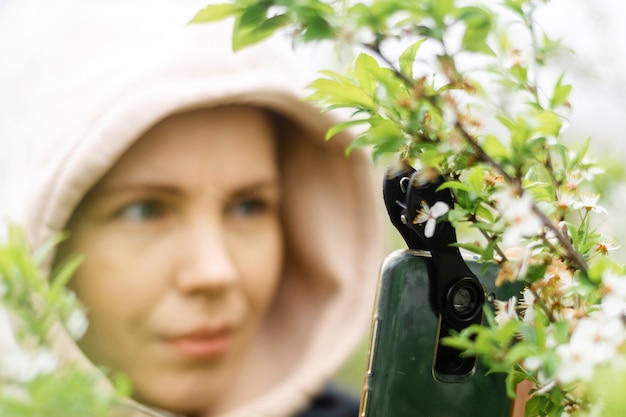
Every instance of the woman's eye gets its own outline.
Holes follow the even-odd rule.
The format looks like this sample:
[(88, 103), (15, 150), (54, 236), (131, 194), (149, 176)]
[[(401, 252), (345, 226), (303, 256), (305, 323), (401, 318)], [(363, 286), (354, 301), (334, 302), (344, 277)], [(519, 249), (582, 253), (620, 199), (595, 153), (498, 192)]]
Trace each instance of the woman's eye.
[(120, 212), (120, 217), (130, 220), (138, 221), (142, 221), (151, 220), (156, 218), (162, 213), (162, 209), (158, 203), (153, 201), (145, 200), (147, 201), (138, 201), (130, 204), (124, 207)]
[(253, 216), (261, 214), (268, 210), (268, 203), (262, 199), (254, 198), (248, 199), (243, 199), (237, 202), (233, 206), (233, 210), (235, 214), (243, 216)]

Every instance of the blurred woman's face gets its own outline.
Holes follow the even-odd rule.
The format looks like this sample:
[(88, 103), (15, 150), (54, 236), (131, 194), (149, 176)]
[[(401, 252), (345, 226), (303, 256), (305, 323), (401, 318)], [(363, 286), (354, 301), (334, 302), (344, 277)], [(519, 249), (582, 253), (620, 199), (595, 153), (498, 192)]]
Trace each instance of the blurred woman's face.
[(64, 251), (85, 255), (85, 260), (70, 285), (87, 307), (90, 326), (79, 346), (98, 365), (127, 374), (133, 381), (136, 399), (163, 409), (181, 413), (197, 413), (211, 409), (228, 388), (230, 381), (272, 301), (280, 277), (283, 254), (283, 241), (279, 213), (281, 194), (273, 128), (263, 111), (245, 107), (226, 107), (174, 115), (157, 124), (134, 144), (90, 191), (77, 208), (68, 225), (70, 236)]

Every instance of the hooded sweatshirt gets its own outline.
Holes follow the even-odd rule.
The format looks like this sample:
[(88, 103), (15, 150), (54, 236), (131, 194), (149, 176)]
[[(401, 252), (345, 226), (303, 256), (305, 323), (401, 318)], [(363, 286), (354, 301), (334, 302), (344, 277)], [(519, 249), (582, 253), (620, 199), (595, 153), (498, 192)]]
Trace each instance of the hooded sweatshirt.
[[(380, 209), (368, 153), (357, 149), (347, 156), (344, 151), (351, 138), (347, 133), (325, 141), (325, 132), (340, 120), (302, 100), (309, 77), (301, 78), (288, 58), (271, 43), (232, 53), (230, 24), (187, 25), (204, 2), (185, 0), (93, 0), (45, 2), (21, 0), (5, 4), (0, 13), (0, 158), (3, 205), (10, 221), (23, 225), (34, 251), (62, 230), (84, 195), (143, 133), (169, 115), (189, 110), (233, 104), (261, 107), (285, 119), (281, 131), (280, 167), (284, 193), (284, 235), (286, 252), (280, 286), (260, 337), (242, 368), (262, 377), (251, 380), (239, 375), (230, 391), (235, 399), (242, 389), (246, 394), (220, 417), (259, 416), (288, 417), (302, 411), (355, 349), (369, 323), (382, 250)], [(57, 349), (63, 359), (93, 366), (63, 330), (59, 332)], [(151, 413), (137, 405), (137, 416)], [(42, 268), (49, 268), (51, 259), (45, 259)]]

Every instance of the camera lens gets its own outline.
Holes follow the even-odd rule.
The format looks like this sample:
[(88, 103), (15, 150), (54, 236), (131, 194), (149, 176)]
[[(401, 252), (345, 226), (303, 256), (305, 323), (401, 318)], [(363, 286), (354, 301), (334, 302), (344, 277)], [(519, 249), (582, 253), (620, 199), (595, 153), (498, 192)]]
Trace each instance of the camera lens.
[(473, 292), (470, 288), (466, 287), (460, 287), (454, 292), (453, 297), (453, 307), (456, 312), (460, 314), (465, 314), (473, 308), (474, 302)]
[(449, 314), (454, 321), (459, 321), (464, 322), (471, 321), (481, 310), (484, 299), (484, 292), (481, 285), (474, 279), (470, 277), (464, 277), (455, 283), (448, 292), (447, 301)]

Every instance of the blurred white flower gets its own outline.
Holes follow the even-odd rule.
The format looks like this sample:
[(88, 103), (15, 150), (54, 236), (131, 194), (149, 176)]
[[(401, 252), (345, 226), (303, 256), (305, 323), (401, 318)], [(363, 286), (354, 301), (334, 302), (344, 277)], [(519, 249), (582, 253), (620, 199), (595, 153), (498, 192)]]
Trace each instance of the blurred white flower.
[(595, 251), (606, 255), (607, 254), (620, 248), (620, 246), (615, 239), (611, 237), (607, 237), (600, 242), (596, 244)]
[(557, 370), (556, 375), (557, 380), (562, 384), (567, 384), (579, 380), (586, 381), (592, 378), (595, 365), (594, 361), (591, 359), (582, 346), (570, 344), (557, 345), (556, 352), (561, 359), (561, 363)]
[(619, 347), (624, 342), (626, 330), (623, 323), (620, 319), (597, 315), (592, 318), (585, 318), (579, 320), (573, 332), (569, 343), (557, 346), (556, 351), (561, 360), (556, 376), (559, 382), (566, 384), (578, 380), (586, 381), (592, 378), (595, 367), (600, 364), (608, 362), (619, 354)]
[(612, 271), (605, 271), (602, 277), (602, 284), (604, 295), (600, 304), (601, 310), (605, 316), (618, 319), (623, 319), (626, 314), (626, 276), (619, 275)]
[(502, 238), (502, 243), (505, 248), (516, 246), (520, 246), (520, 242), (523, 238), (537, 236), (544, 227), (540, 219), (533, 210), (533, 199), (528, 193), (524, 193), (520, 196), (516, 195), (510, 188), (505, 190), (495, 193), (493, 197), (506, 225)]
[[(570, 297), (578, 284), (571, 270), (561, 261), (554, 261), (546, 268), (545, 278), (549, 280), (550, 279), (555, 278), (559, 290), (566, 296)], [(568, 301), (572, 301), (562, 299), (560, 303), (565, 306), (572, 306)]]
[(523, 292), (522, 298), (520, 302), (522, 307), (522, 316), (524, 322), (530, 322), (534, 321), (536, 315), (535, 310), (536, 298), (533, 292), (529, 288), (525, 288)]
[[(579, 169), (575, 169), (571, 171), (584, 180), (587, 181), (591, 181), (597, 175), (602, 174), (606, 171), (595, 164), (597, 163), (588, 156), (584, 156), (579, 163), (585, 168)], [(571, 149), (568, 153), (569, 158), (573, 160), (578, 158), (577, 152)]]
[(540, 369), (543, 365), (543, 362), (540, 357), (536, 356), (529, 356), (524, 359), (523, 364), (524, 368), (525, 368), (530, 371), (536, 371)]
[(539, 389), (538, 388), (534, 395), (544, 395), (552, 390), (556, 385), (556, 381), (555, 380), (551, 380), (546, 383), (542, 384)]
[(414, 219), (412, 224), (420, 224), (425, 223), (424, 235), (428, 238), (432, 237), (434, 235), (437, 219), (445, 214), (449, 211), (449, 206), (445, 202), (439, 201), (434, 204), (432, 208), (424, 201), (422, 201), (422, 207), (420, 211)]
[(57, 368), (58, 364), (58, 359), (52, 352), (44, 348), (40, 348), (32, 352), (19, 349), (13, 350), (4, 354), (0, 359), (0, 377), (23, 382), (29, 382), (36, 378), (37, 376), (54, 372)]
[(557, 199), (555, 203), (557, 208), (563, 211), (568, 211), (573, 205), (576, 200), (576, 196), (569, 189), (564, 191), (557, 191)]
[(498, 325), (502, 325), (512, 320), (517, 320), (518, 316), (516, 311), (517, 307), (517, 297), (513, 296), (509, 300), (505, 301), (497, 300), (493, 300), (496, 308), (495, 320)]
[(574, 191), (578, 190), (578, 186), (581, 184), (584, 179), (580, 172), (572, 170), (566, 173), (566, 181), (565, 185), (568, 190)]
[(504, 249), (504, 254), (506, 258), (506, 262), (502, 263), (496, 279), (496, 285), (499, 285), (504, 282), (512, 282), (524, 278), (528, 271), (532, 254), (530, 247), (512, 247)]
[(55, 355), (47, 349), (40, 347), (36, 350), (31, 352), (23, 350), (18, 343), (7, 310), (0, 305), (0, 379), (4, 378), (21, 382), (28, 382), (33, 380), (37, 375), (51, 373), (56, 369), (58, 361)]
[(80, 339), (85, 333), (88, 327), (88, 320), (84, 312), (80, 309), (74, 309), (65, 322), (65, 326), (70, 335), (76, 340)]
[(591, 166), (586, 169), (581, 171), (581, 174), (586, 181), (591, 181), (596, 177), (594, 176), (600, 175), (605, 173), (605, 170), (597, 166)]
[(597, 205), (597, 203), (601, 195), (596, 193), (591, 193), (581, 192), (579, 195), (580, 199), (579, 201), (575, 201), (572, 206), (574, 209), (578, 210), (582, 209), (588, 212), (591, 211), (599, 213), (606, 214), (607, 212), (605, 208), (601, 206)]
[(622, 300), (626, 300), (626, 276), (618, 274), (611, 270), (608, 270), (603, 273), (602, 278), (602, 284), (604, 292), (608, 295), (612, 295), (622, 299)]

